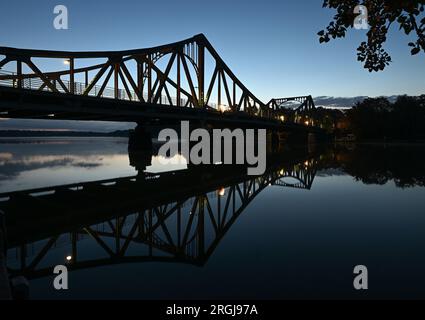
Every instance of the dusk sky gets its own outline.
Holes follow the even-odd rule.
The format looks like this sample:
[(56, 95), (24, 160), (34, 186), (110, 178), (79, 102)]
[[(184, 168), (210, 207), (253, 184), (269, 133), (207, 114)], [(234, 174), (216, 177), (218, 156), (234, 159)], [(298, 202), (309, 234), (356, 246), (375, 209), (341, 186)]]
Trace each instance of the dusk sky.
[[(78, 51), (83, 50), (120, 50), (155, 46), (188, 38), (203, 32), (231, 69), (253, 93), (265, 102), (274, 97), (302, 95), (342, 97), (367, 96), (389, 96), (402, 94), (417, 95), (424, 93), (425, 75), (424, 55), (411, 56), (407, 44), (411, 39), (393, 27), (385, 47), (393, 57), (393, 63), (382, 73), (369, 73), (357, 60), (356, 49), (365, 38), (365, 31), (351, 30), (346, 38), (320, 45), (316, 34), (331, 21), (334, 11), (322, 8), (322, 1), (278, 1), (274, 0), (252, 1), (225, 1), (219, 0), (212, 2), (189, 0), (131, 1), (37, 1), (1, 2), (0, 7), (2, 14), (0, 21), (1, 36), (0, 45), (22, 48)], [(59, 4), (66, 5), (69, 11), (69, 30), (57, 30), (53, 28), (53, 7)]]

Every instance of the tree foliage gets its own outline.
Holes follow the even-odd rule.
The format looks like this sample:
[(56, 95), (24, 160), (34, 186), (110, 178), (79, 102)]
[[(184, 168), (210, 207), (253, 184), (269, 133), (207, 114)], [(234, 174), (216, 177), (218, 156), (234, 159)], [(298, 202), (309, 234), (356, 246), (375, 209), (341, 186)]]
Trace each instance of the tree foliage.
[(348, 29), (353, 28), (353, 24), (357, 15), (353, 10), (359, 5), (364, 5), (368, 10), (368, 20), (369, 28), (367, 34), (367, 41), (362, 42), (358, 48), (358, 60), (365, 64), (363, 66), (371, 72), (384, 70), (387, 65), (391, 62), (391, 57), (387, 51), (383, 48), (383, 44), (386, 42), (389, 29), (394, 24), (398, 25), (399, 30), (403, 30), (406, 35), (414, 34), (415, 41), (408, 44), (411, 49), (411, 54), (414, 55), (422, 51), (425, 52), (425, 18), (423, 16), (425, 0), (324, 0), (323, 7), (333, 9), (337, 11), (329, 25), (323, 30), (318, 33), (320, 43), (325, 43), (333, 39), (345, 37)]
[(425, 140), (425, 95), (417, 97), (405, 96), (399, 96), (394, 103), (389, 102), (386, 98), (370, 98), (366, 99), (362, 102), (356, 104), (353, 108), (348, 111), (348, 118), (353, 132), (361, 139), (382, 139), (384, 138), (398, 140)]

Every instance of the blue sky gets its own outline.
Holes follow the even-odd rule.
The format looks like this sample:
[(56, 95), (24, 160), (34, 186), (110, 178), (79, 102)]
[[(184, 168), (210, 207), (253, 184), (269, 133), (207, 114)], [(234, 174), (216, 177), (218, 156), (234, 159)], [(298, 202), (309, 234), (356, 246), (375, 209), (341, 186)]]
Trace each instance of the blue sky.
[[(266, 102), (273, 97), (303, 95), (344, 97), (393, 95), (404, 94), (416, 95), (424, 93), (425, 81), (425, 58), (423, 53), (412, 57), (407, 46), (410, 39), (393, 28), (386, 45), (394, 61), (384, 72), (370, 73), (356, 60), (356, 49), (365, 36), (365, 31), (352, 30), (345, 39), (337, 40), (320, 46), (316, 33), (328, 24), (334, 14), (332, 10), (322, 8), (322, 1), (281, 1), (220, 0), (210, 1), (193, 0), (129, 1), (79, 1), (60, 0), (28, 1), (1, 1), (0, 6), (2, 16), (0, 20), (0, 45), (25, 48), (78, 51), (83, 50), (119, 50), (154, 46), (184, 39), (199, 33), (204, 33), (228, 65), (247, 87), (262, 100)], [(59, 4), (66, 5), (69, 11), (69, 30), (57, 30), (53, 28), (53, 7)]]
[[(236, 75), (261, 99), (266, 100), (272, 97), (304, 94), (338, 96), (417, 94), (424, 93), (425, 58), (423, 54), (411, 57), (407, 45), (409, 39), (402, 33), (392, 32), (386, 45), (395, 62), (382, 73), (368, 73), (356, 59), (356, 49), (364, 36), (364, 31), (353, 30), (346, 39), (338, 40), (325, 45), (319, 45), (316, 33), (326, 26), (333, 14), (332, 10), (322, 8), (322, 1), (268, 1), (230, 0), (202, 1), (198, 0), (124, 1), (49, 1), (32, 1), (1, 1), (0, 8), (2, 15), (0, 22), (0, 45), (17, 47), (65, 50), (117, 50), (152, 46), (175, 41), (200, 33), (204, 33)], [(58, 4), (67, 5), (69, 12), (69, 30), (57, 30), (53, 28), (53, 7)]]

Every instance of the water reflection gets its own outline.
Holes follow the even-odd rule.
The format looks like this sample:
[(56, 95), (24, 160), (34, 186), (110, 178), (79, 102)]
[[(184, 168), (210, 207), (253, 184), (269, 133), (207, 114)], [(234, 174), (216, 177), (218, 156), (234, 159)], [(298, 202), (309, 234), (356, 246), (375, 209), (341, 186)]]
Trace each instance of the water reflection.
[[(296, 165), (290, 161), (270, 165), (266, 174), (260, 177), (250, 178), (245, 175), (244, 168), (222, 168), (218, 166), (207, 168), (196, 168), (186, 171), (168, 172), (164, 174), (140, 176), (86, 184), (65, 186), (49, 189), (34, 190), (24, 193), (9, 195), (10, 199), (1, 207), (12, 216), (8, 221), (9, 265), (12, 276), (23, 275), (29, 279), (50, 275), (53, 267), (59, 263), (68, 263), (71, 270), (100, 266), (108, 264), (152, 261), (186, 263), (201, 266), (205, 264), (227, 232), (256, 196), (270, 185), (309, 189), (315, 176), (314, 159)], [(89, 239), (98, 246), (87, 259), (80, 252), (81, 246), (86, 247)], [(66, 247), (62, 259), (48, 259), (54, 250), (58, 250), (58, 246)], [(295, 180), (295, 185), (284, 181), (289, 177)], [(167, 193), (161, 192), (165, 187), (169, 188)], [(31, 214), (23, 214), (31, 209)], [(59, 218), (57, 211), (62, 212)]]
[[(319, 252), (333, 261), (324, 265), (331, 268), (343, 269), (340, 261), (349, 261), (362, 250), (352, 245), (363, 241), (355, 237), (357, 229), (340, 218), (350, 221), (360, 230), (358, 219), (366, 219), (368, 228), (376, 225), (391, 225), (391, 231), (378, 233), (382, 239), (399, 239), (396, 245), (384, 240), (373, 251), (367, 252), (366, 258), (380, 251), (381, 259), (389, 263), (382, 254), (391, 248), (390, 261), (403, 250), (409, 250), (416, 266), (425, 266), (422, 256), (412, 254), (421, 251), (425, 239), (418, 234), (425, 222), (418, 213), (425, 209), (422, 199), (425, 168), (419, 164), (425, 153), (422, 147), (337, 146), (318, 148), (293, 148), (269, 155), (266, 173), (259, 177), (248, 177), (244, 166), (192, 166), (164, 167), (158, 162), (157, 148), (127, 153), (126, 140), (113, 140), (107, 141), (74, 141), (68, 144), (70, 149), (36, 148), (33, 154), (13, 144), (0, 152), (0, 169), (9, 183), (27, 171), (33, 176), (41, 167), (50, 172), (58, 168), (71, 167), (75, 176), (66, 183), (51, 188), (53, 178), (37, 188), (16, 193), (3, 186), (0, 209), (7, 213), (8, 270), (12, 276), (24, 276), (34, 285), (38, 279), (49, 279), (54, 265), (65, 264), (73, 271), (103, 270), (109, 266), (116, 268), (113, 276), (127, 278), (121, 273), (131, 265), (136, 265), (140, 268), (147, 263), (171, 265), (170, 273), (182, 274), (177, 265), (206, 269), (211, 276), (223, 274), (218, 265), (226, 265), (224, 257), (217, 252), (236, 245), (238, 249), (236, 255), (253, 265), (248, 265), (232, 260), (234, 267), (249, 270), (262, 269), (263, 263), (271, 269), (275, 264), (283, 268), (280, 258), (285, 257), (285, 269), (290, 268), (292, 259), (301, 257), (307, 241), (327, 243), (325, 247), (311, 251), (303, 264), (294, 266), (298, 272), (312, 273), (311, 267), (320, 270), (320, 263), (309, 261)], [(286, 278), (285, 283), (277, 275), (281, 271), (275, 270), (270, 274), (268, 291), (239, 271), (232, 276), (252, 285), (252, 292), (259, 290), (267, 297), (282, 297), (282, 290), (272, 285), (273, 281), (291, 288), (309, 287), (305, 279), (295, 284)], [(358, 189), (368, 185), (392, 187), (374, 191), (373, 201), (363, 194), (371, 189)], [(263, 247), (261, 252), (248, 250), (246, 246), (253, 236)], [(371, 239), (376, 239), (376, 230), (361, 233), (365, 238), (365, 248), (370, 248)], [(241, 229), (239, 221), (242, 216), (256, 217), (257, 221)], [(407, 200), (411, 208), (411, 216), (399, 216), (398, 206), (404, 207)], [(175, 297), (182, 284), (167, 285), (171, 297)], [(165, 285), (163, 275), (147, 268), (160, 285)], [(140, 292), (134, 289), (127, 283), (129, 296), (140, 296)], [(214, 296), (214, 289), (205, 288), (203, 292), (208, 297)], [(196, 281), (185, 280), (189, 288), (196, 288)], [(358, 207), (359, 212), (350, 212), (352, 200)], [(415, 281), (424, 277), (411, 271), (406, 277), (415, 275)], [(416, 287), (411, 293), (423, 294), (423, 287)], [(405, 232), (410, 236), (417, 235), (413, 246)], [(96, 295), (103, 295), (101, 285), (95, 289)], [(349, 247), (345, 250), (335, 249), (343, 243)], [(233, 234), (239, 237), (224, 243)], [(402, 193), (404, 188), (410, 188), (412, 193)], [(269, 254), (270, 263), (261, 262)], [(99, 143), (107, 144), (100, 149), (95, 149)], [(91, 170), (96, 173), (88, 176), (84, 173)], [(403, 230), (394, 229), (400, 225), (405, 225)], [(323, 226), (321, 230), (315, 231), (314, 226)], [(66, 158), (71, 162), (57, 164)], [(396, 270), (406, 270), (398, 264)], [(287, 244), (283, 240), (292, 235)], [(393, 268), (387, 272), (392, 277)], [(165, 297), (163, 292), (155, 297)], [(301, 232), (305, 227), (310, 233)], [(92, 179), (98, 175), (103, 179)], [(193, 297), (186, 292), (185, 297)]]
[(160, 172), (187, 168), (185, 164), (163, 166), (159, 161), (158, 157), (154, 155), (155, 151), (147, 152), (136, 152), (128, 153), (128, 139), (122, 138), (91, 138), (20, 138), (0, 139), (0, 193), (61, 184), (75, 183), (85, 181), (93, 181), (133, 175), (139, 171)]
[(112, 139), (106, 138), (42, 138), (6, 139), (2, 138), (0, 144), (0, 192), (18, 190), (84, 181), (85, 180), (96, 180), (118, 176), (134, 174), (134, 170), (128, 166), (127, 140), (116, 138)]
[(350, 150), (339, 149), (336, 157), (337, 163), (336, 165), (342, 167), (346, 173), (352, 176), (356, 179), (366, 184), (372, 184), (383, 185), (389, 182), (393, 181), (397, 187), (406, 188), (425, 185), (425, 169), (424, 162), (425, 156), (424, 147), (412, 145), (408, 146), (404, 145), (392, 146), (393, 147), (383, 146), (362, 145)]
[[(246, 176), (246, 166), (229, 166), (217, 165), (188, 167), (190, 169), (155, 173), (146, 171), (158, 157), (156, 148), (129, 153), (130, 165), (136, 168), (138, 175), (129, 177), (4, 193), (0, 195), (0, 207), (7, 215), (8, 268), (11, 276), (32, 279), (50, 275), (55, 265), (66, 263), (70, 270), (76, 270), (125, 263), (156, 262), (175, 262), (203, 266), (208, 260), (222, 239), (245, 209), (264, 189), (272, 185), (310, 190), (316, 171), (316, 159), (302, 149), (288, 157), (274, 154), (269, 156), (267, 170), (263, 176), (255, 177)], [(49, 165), (61, 156), (41, 155), (23, 158), (18, 161), (10, 157), (12, 163), (19, 162), (24, 168), (27, 163), (32, 166), (41, 159), (47, 159), (44, 164)], [(92, 247), (88, 256), (83, 253), (88, 247)]]

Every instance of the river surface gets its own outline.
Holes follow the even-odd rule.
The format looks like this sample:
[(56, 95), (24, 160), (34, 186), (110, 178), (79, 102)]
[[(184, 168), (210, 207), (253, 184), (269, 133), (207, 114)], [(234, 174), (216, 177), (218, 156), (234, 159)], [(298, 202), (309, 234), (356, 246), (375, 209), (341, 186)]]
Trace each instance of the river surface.
[[(6, 213), (9, 249), (7, 257), (10, 274), (28, 279), (30, 299), (209, 299), (386, 298), (425, 298), (425, 147), (403, 146), (343, 146), (284, 151), (269, 158), (268, 169), (263, 177), (248, 177), (241, 170), (217, 167), (201, 169), (184, 164), (162, 165), (155, 154), (128, 155), (127, 138), (13, 138), (0, 140), (0, 194), (4, 194), (3, 203), (11, 202), (8, 192), (64, 185), (72, 185), (62, 194), (58, 191), (43, 198), (16, 197)], [(53, 267), (63, 264), (69, 268), (68, 290), (55, 291)], [(354, 268), (359, 264), (368, 268), (368, 290), (358, 291), (353, 288)], [(88, 187), (83, 183), (97, 180), (112, 180), (106, 183)]]

